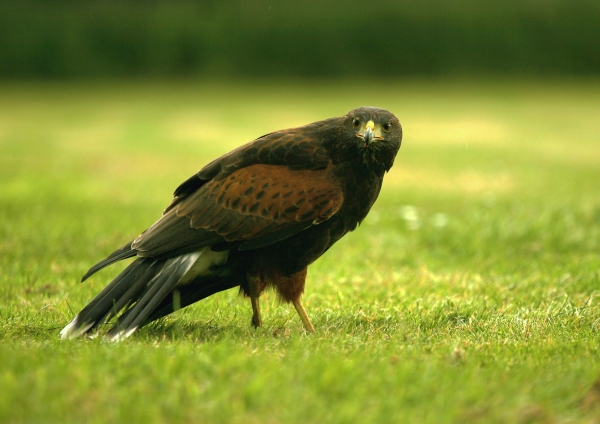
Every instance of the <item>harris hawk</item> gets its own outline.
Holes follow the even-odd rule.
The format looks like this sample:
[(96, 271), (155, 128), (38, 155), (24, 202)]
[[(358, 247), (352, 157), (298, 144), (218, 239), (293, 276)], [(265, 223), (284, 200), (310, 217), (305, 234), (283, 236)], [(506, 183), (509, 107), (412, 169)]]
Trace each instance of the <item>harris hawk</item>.
[(360, 107), (343, 116), (316, 122), (300, 127), (273, 132), (256, 139), (211, 162), (184, 182), (175, 190), (173, 199), (160, 219), (139, 236), (92, 267), (83, 277), (82, 282), (99, 270), (120, 260), (135, 257), (134, 261), (112, 280), (60, 333), (62, 338), (71, 338), (96, 331), (100, 325), (119, 315), (106, 335), (110, 340), (127, 337), (140, 327), (220, 291), (236, 287), (251, 301), (253, 326), (262, 325), (258, 298), (267, 287), (274, 288), (281, 299), (294, 305), (307, 331), (315, 331), (301, 302), (308, 267), (346, 233), (355, 229), (366, 216), (379, 194), (384, 175), (392, 166), (401, 144), (402, 130), (398, 117), (386, 110), (372, 107)]

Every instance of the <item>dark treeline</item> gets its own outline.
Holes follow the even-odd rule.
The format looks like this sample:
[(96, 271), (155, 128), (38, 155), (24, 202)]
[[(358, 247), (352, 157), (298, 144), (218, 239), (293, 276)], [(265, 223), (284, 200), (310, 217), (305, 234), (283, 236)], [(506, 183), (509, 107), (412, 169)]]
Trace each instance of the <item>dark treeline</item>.
[(354, 0), (332, 2), (276, 2), (240, 0), (177, 1), (30, 1), (11, 0), (0, 2), (0, 78), (56, 78), (102, 76), (168, 76), (177, 75), (264, 76), (440, 75), (449, 74), (523, 74), (548, 75), (600, 73), (600, 2), (596, 0), (444, 0), (361, 2)]

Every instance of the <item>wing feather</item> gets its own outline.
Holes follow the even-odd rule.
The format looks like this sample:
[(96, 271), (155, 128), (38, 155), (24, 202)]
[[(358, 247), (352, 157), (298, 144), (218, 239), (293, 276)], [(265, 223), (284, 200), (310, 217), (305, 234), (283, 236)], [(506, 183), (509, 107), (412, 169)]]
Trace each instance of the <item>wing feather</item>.
[(141, 257), (168, 257), (173, 253), (187, 252), (207, 246), (219, 245), (242, 242), (246, 249), (261, 247), (281, 240), (331, 217), (340, 209), (343, 202), (342, 190), (336, 179), (331, 177), (329, 153), (320, 137), (324, 129), (336, 127), (340, 118), (333, 118), (302, 127), (279, 131), (265, 135), (211, 162), (177, 188), (173, 200), (160, 219), (133, 242), (131, 246)]
[(211, 180), (190, 195), (134, 241), (132, 247), (138, 250), (140, 256), (155, 257), (171, 251), (191, 250), (216, 244), (244, 242), (244, 250), (261, 247), (274, 243), (330, 218), (341, 208), (344, 201), (341, 186), (329, 174), (329, 169), (303, 170), (292, 170), (284, 166), (258, 164), (236, 170), (225, 178)]
[(192, 228), (213, 231), (224, 237), (228, 241), (248, 240), (252, 238), (289, 227), (298, 222), (311, 222), (318, 223), (328, 219), (339, 210), (343, 202), (342, 188), (329, 174), (327, 169), (313, 170), (291, 170), (287, 167), (259, 164), (237, 170), (223, 180), (211, 180), (177, 207), (176, 215), (189, 218)]
[(325, 129), (336, 127), (339, 122), (340, 118), (332, 118), (301, 127), (283, 130), (267, 134), (252, 141), (211, 162), (185, 181), (175, 190), (173, 199), (170, 205), (166, 208), (165, 213), (180, 204), (182, 200), (194, 193), (209, 181), (222, 179), (239, 169), (255, 164), (285, 165), (290, 169), (297, 170), (318, 169), (326, 167), (330, 159), (328, 151), (324, 146), (320, 136)]

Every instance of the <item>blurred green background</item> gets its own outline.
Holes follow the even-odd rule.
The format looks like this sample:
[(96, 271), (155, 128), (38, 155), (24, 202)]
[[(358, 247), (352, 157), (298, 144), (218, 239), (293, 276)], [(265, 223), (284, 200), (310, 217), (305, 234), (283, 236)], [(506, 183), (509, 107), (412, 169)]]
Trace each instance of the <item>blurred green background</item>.
[[(95, 422), (352, 423), (356, 422), (475, 423), (597, 423), (600, 409), (600, 1), (565, 0), (324, 2), (206, 1), (0, 1), (0, 423)], [(125, 264), (113, 266), (78, 284), (86, 269), (156, 221), (177, 186), (209, 161), (262, 134), (339, 115), (364, 104), (388, 108), (400, 118), (405, 132), (403, 145), (375, 206), (359, 229), (341, 240), (309, 269), (304, 302), (317, 332), (307, 337), (292, 307), (281, 305), (271, 292), (262, 297), (264, 328), (250, 329), (250, 305), (230, 289), (145, 328), (122, 344), (103, 343), (101, 339), (60, 341), (57, 333)]]
[(196, 1), (46, 1), (26, 0), (0, 2), (0, 77), (60, 78), (98, 76), (273, 76), (329, 77), (367, 75), (390, 76), (425, 75), (488, 74), (534, 75), (595, 74), (600, 73), (600, 3), (596, 0), (467, 0), (381, 1), (377, 2), (345, 1), (274, 2), (262, 0)]

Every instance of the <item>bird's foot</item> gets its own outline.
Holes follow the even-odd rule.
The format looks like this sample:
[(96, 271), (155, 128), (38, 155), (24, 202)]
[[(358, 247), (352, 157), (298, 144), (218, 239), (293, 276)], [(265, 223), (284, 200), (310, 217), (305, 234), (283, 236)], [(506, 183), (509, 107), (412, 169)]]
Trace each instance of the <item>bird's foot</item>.
[(312, 333), (315, 331), (313, 326), (299, 298), (297, 300), (293, 301), (292, 302), (296, 309), (303, 323), (306, 330), (307, 331)]
[(254, 328), (262, 327), (262, 321), (260, 313), (259, 301), (258, 297), (251, 297), (251, 301), (253, 312), (251, 323)]

